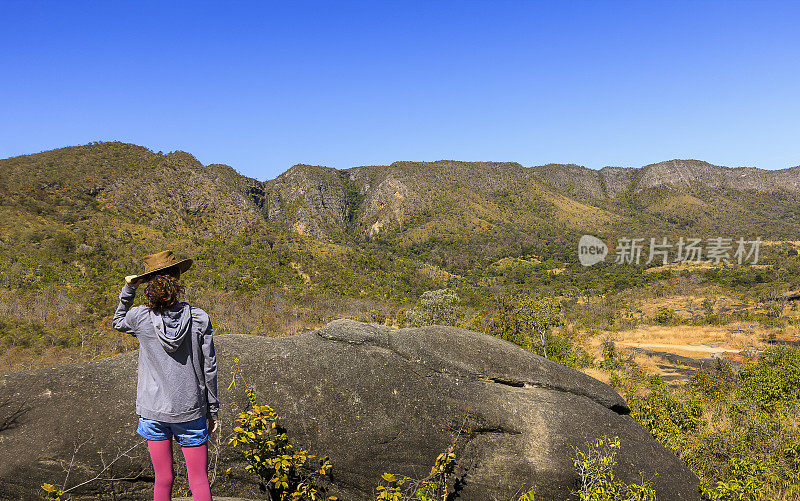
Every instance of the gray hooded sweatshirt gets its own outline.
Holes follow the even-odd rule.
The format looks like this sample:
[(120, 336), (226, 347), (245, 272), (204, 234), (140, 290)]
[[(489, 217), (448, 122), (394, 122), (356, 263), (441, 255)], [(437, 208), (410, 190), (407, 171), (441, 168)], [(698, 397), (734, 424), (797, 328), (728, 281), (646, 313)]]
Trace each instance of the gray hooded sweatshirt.
[(144, 418), (173, 423), (190, 421), (207, 414), (216, 420), (218, 416), (219, 404), (217, 397), (217, 366), (210, 319), (205, 311), (182, 301), (162, 312), (157, 312), (145, 306), (131, 308), (136, 290), (126, 284), (122, 289), (112, 323), (116, 330), (133, 335), (139, 340), (138, 375), (136, 413)]

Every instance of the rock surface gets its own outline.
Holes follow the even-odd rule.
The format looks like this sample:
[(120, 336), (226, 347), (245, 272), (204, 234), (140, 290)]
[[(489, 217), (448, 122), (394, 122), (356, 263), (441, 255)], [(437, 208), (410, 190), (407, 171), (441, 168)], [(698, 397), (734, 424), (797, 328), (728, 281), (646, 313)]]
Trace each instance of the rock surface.
[[(604, 434), (619, 435), (622, 445), (616, 474), (627, 482), (651, 479), (661, 501), (699, 499), (697, 480), (673, 454), (666, 450), (629, 416), (625, 402), (609, 387), (585, 375), (546, 360), (505, 341), (466, 330), (437, 326), (401, 330), (338, 319), (318, 331), (286, 338), (227, 335), (216, 338), (222, 423), (221, 444), (231, 435), (233, 417), (248, 404), (241, 385), (228, 389), (236, 356), (259, 401), (275, 407), (295, 444), (330, 457), (333, 465), (330, 492), (343, 500), (372, 500), (382, 472), (424, 477), (437, 457), (451, 442), (453, 433), (463, 427), (458, 447), (459, 500), (508, 500), (523, 487), (536, 486), (537, 499), (568, 499), (577, 479), (571, 461), (573, 448)], [(36, 499), (36, 488), (45, 482), (61, 485), (76, 444), (84, 443), (75, 455), (67, 485), (72, 486), (94, 477), (122, 451), (134, 448), (101, 475), (128, 480), (88, 482), (79, 492), (95, 498), (113, 489), (119, 499), (146, 499), (152, 492), (152, 472), (145, 444), (135, 432), (136, 351), (101, 360), (0, 376), (0, 491), (3, 499)], [(212, 491), (215, 496), (261, 497), (256, 482), (245, 472), (237, 450), (221, 446)], [(176, 444), (177, 496), (186, 483), (180, 449)]]

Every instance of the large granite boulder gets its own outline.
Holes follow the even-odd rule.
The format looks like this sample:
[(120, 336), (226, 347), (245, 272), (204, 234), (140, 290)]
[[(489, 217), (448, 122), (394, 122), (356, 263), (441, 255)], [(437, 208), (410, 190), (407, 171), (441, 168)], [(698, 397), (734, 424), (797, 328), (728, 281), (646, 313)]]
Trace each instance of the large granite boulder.
[[(620, 436), (621, 445), (616, 472), (627, 483), (650, 478), (661, 500), (700, 500), (697, 478), (631, 417), (624, 401), (609, 387), (592, 378), (549, 361), (505, 341), (459, 328), (435, 326), (403, 330), (339, 319), (317, 331), (286, 338), (227, 335), (216, 338), (223, 432), (211, 441), (212, 494), (264, 498), (255, 479), (245, 472), (237, 450), (226, 445), (235, 415), (249, 405), (240, 385), (227, 389), (233, 377), (233, 360), (238, 356), (244, 376), (262, 404), (269, 404), (280, 414), (293, 442), (311, 451), (330, 456), (333, 467), (329, 493), (343, 500), (372, 500), (383, 471), (424, 478), (438, 454), (452, 442), (454, 431), (463, 429), (457, 450), (459, 483), (457, 500), (508, 500), (523, 487), (536, 486), (537, 500), (566, 500), (577, 485), (572, 460), (574, 448), (604, 434)], [(146, 499), (152, 492), (152, 470), (144, 441), (135, 432), (136, 351), (104, 359), (0, 376), (0, 491), (3, 499), (36, 498), (38, 486), (45, 482), (60, 485), (71, 461), (68, 487), (99, 476), (73, 492), (96, 498), (113, 490), (117, 499)], [(179, 446), (174, 447), (179, 476), (175, 494), (186, 491)]]

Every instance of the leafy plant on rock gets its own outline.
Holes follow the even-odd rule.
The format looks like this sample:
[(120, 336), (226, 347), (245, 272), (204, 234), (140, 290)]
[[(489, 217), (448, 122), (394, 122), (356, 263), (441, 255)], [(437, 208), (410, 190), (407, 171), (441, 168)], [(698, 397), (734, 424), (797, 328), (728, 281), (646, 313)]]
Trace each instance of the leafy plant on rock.
[[(234, 379), (231, 384), (232, 387), (237, 379), (242, 383), (251, 405), (249, 409), (240, 413), (236, 419), (237, 425), (234, 429), (234, 435), (228, 442), (235, 447), (242, 446), (242, 453), (248, 464), (245, 469), (254, 473), (263, 481), (262, 486), (268, 493), (271, 500), (314, 501), (325, 499), (318, 489), (318, 480), (328, 475), (332, 466), (327, 456), (318, 457), (292, 445), (285, 430), (280, 424), (280, 416), (268, 405), (258, 405), (254, 392), (245, 381), (237, 358), (234, 363)], [(328, 500), (333, 501), (338, 498), (331, 496)]]
[(454, 443), (437, 457), (429, 475), (423, 479), (417, 480), (407, 477), (401, 477), (385, 472), (382, 477), (386, 484), (379, 485), (376, 489), (378, 493), (376, 499), (380, 501), (405, 501), (409, 500), (422, 501), (447, 501), (449, 492), (450, 483), (456, 464), (456, 455), (454, 451)]
[(573, 463), (579, 476), (579, 490), (576, 494), (581, 501), (656, 501), (656, 492), (645, 483), (639, 484), (627, 484), (615, 478), (613, 469), (616, 464), (616, 454), (620, 448), (620, 442), (618, 437), (609, 437), (605, 435), (597, 439), (585, 449), (576, 449)]

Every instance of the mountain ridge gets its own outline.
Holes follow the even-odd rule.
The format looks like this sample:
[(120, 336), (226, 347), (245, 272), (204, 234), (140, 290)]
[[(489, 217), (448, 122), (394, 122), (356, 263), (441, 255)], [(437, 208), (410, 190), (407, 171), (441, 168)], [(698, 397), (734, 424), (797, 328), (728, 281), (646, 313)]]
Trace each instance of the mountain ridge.
[[(323, 229), (303, 220), (302, 213), (324, 213), (331, 204), (315, 202), (323, 197), (319, 192), (310, 197), (304, 210), (281, 218), (291, 220), (289, 227), (316, 238), (335, 238), (345, 234), (343, 223), (355, 223), (361, 233), (370, 236), (400, 228), (428, 210), (441, 210), (454, 198), (471, 203), (477, 214), (493, 210), (490, 197), (510, 191), (528, 195), (528, 202), (536, 200), (533, 211), (564, 221), (575, 229), (615, 231), (612, 224), (599, 229), (596, 221), (617, 222), (618, 227), (629, 227), (640, 206), (651, 206), (660, 200), (669, 210), (673, 225), (683, 229), (689, 226), (720, 226), (720, 220), (727, 216), (713, 213), (718, 209), (723, 212), (751, 211), (727, 199), (723, 192), (747, 192), (748, 205), (752, 207), (759, 198), (767, 197), (788, 211), (800, 190), (800, 167), (771, 171), (747, 167), (727, 168), (696, 160), (672, 160), (635, 168), (607, 167), (595, 170), (573, 164), (552, 164), (528, 167), (512, 162), (469, 162), (442, 160), (434, 162), (396, 162), (386, 166), (355, 167), (339, 170), (327, 168), (328, 177), (325, 181), (306, 169), (304, 184), (331, 189), (330, 180), (338, 179), (335, 191), (341, 194), (339, 203), (334, 204), (337, 214), (328, 213), (325, 219), (338, 221), (340, 226)], [(359, 209), (342, 210), (347, 178), (354, 183), (363, 202)], [(273, 200), (284, 199), (296, 204), (302, 202), (287, 195), (280, 183), (268, 180), (262, 183)], [(680, 196), (694, 196), (700, 203), (685, 205), (686, 214), (681, 214)], [(633, 226), (641, 229), (654, 222), (652, 217)], [(654, 217), (663, 219), (664, 212), (656, 209)], [(582, 211), (586, 213), (583, 219), (576, 214)]]
[(65, 204), (115, 213), (177, 234), (223, 237), (247, 233), (250, 228), (271, 225), (320, 240), (352, 244), (364, 239), (379, 239), (405, 252), (423, 255), (437, 265), (446, 265), (453, 252), (492, 259), (523, 253), (558, 240), (567, 245), (585, 232), (605, 237), (627, 233), (670, 235), (690, 231), (700, 234), (718, 234), (733, 231), (739, 236), (769, 233), (778, 237), (796, 235), (800, 229), (800, 167), (770, 171), (749, 167), (726, 168), (698, 160), (671, 160), (638, 167), (606, 167), (596, 170), (574, 164), (551, 164), (527, 167), (515, 162), (469, 162), (449, 160), (430, 162), (397, 161), (388, 165), (358, 166), (345, 169), (296, 164), (272, 180), (261, 181), (241, 175), (225, 164), (204, 165), (187, 152), (156, 153), (137, 145), (116, 142), (70, 147), (0, 161), (0, 190), (7, 205), (37, 206), (37, 211)]

